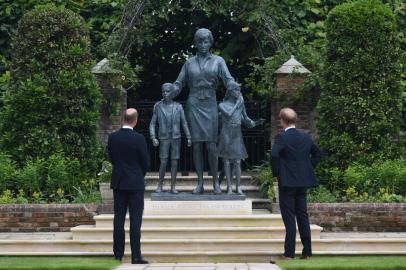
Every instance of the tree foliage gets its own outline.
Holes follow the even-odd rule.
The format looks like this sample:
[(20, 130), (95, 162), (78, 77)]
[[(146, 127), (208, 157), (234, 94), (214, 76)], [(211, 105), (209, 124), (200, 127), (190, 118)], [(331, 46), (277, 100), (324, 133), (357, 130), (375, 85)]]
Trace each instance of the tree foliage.
[(89, 33), (83, 19), (73, 12), (62, 7), (56, 7), (52, 5), (38, 7), (24, 15), (20, 21), (12, 43), (12, 56), (10, 86), (7, 90), (4, 97), (4, 105), (1, 111), (0, 142), (1, 148), (11, 156), (21, 165), (28, 159), (47, 158), (56, 153), (62, 153), (67, 157), (80, 159), (84, 168), (95, 170), (98, 147), (96, 135), (96, 126), (100, 101), (100, 92), (94, 77), (90, 71), (92, 64), (89, 43)]
[[(272, 0), (250, 1), (237, 0), (217, 1), (185, 0), (168, 1), (160, 0), (149, 1), (129, 0), (90, 0), (86, 1), (72, 0), (5, 0), (0, 3), (0, 56), (0, 75), (8, 70), (7, 63), (10, 59), (10, 38), (16, 28), (16, 24), (23, 14), (38, 5), (51, 2), (76, 12), (83, 16), (90, 30), (92, 52), (97, 60), (101, 60), (111, 52), (107, 41), (110, 34), (120, 20), (123, 11), (127, 10), (130, 2), (145, 2), (146, 5), (138, 24), (131, 31), (136, 42), (128, 59), (139, 76), (141, 83), (138, 87), (129, 91), (130, 103), (143, 99), (152, 100), (159, 98), (160, 84), (167, 81), (173, 81), (186, 57), (194, 53), (192, 45), (194, 31), (200, 27), (207, 27), (212, 30), (215, 38), (214, 52), (224, 57), (233, 74), (239, 82), (245, 82), (245, 93), (254, 96), (258, 94), (266, 97), (273, 92), (275, 80), (273, 73), (292, 54), (314, 73), (308, 79), (307, 87), (310, 89), (320, 84), (320, 71), (324, 69), (321, 64), (323, 57), (326, 31), (324, 22), (329, 11), (337, 5), (349, 0)], [(401, 0), (384, 0), (383, 2), (394, 11), (399, 30), (397, 34), (404, 50), (406, 44), (403, 31), (406, 27), (404, 8)]]
[(318, 125), (320, 138), (319, 142), (321, 147), (327, 153), (324, 163), (328, 168), (335, 167), (344, 169), (351, 163), (355, 161), (368, 164), (379, 158), (386, 159), (395, 159), (400, 157), (399, 130), (401, 103), (400, 104), (401, 92), (399, 85), (400, 68), (399, 61), (400, 51), (397, 37), (395, 17), (389, 7), (376, 0), (361, 0), (340, 5), (334, 8), (329, 14), (326, 22), (327, 42), (326, 52), (327, 58), (327, 63), (325, 67), (323, 89), (319, 105), (320, 118)]

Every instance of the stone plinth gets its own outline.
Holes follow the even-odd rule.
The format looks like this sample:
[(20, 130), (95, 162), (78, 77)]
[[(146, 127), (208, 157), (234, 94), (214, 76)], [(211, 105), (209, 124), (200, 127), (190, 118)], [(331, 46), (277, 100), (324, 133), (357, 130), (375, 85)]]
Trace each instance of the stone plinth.
[(234, 201), (145, 201), (144, 210), (144, 215), (152, 216), (155, 215), (252, 215), (252, 200), (236, 200)]

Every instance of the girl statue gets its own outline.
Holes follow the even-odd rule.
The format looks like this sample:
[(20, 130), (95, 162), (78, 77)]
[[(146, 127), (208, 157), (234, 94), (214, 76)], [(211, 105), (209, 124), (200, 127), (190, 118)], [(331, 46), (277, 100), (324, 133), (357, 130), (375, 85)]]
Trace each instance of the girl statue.
[(236, 193), (242, 195), (243, 193), (240, 185), (241, 171), (241, 159), (244, 159), (248, 157), (244, 143), (241, 128), (241, 123), (250, 128), (251, 128), (264, 122), (263, 118), (257, 121), (251, 120), (247, 115), (244, 104), (244, 101), (241, 92), (240, 85), (235, 82), (230, 83), (230, 84), (223, 101), (219, 104), (221, 128), (218, 145), (218, 155), (223, 161), (223, 168), (227, 181), (227, 194), (232, 194), (232, 179), (234, 174), (236, 178)]

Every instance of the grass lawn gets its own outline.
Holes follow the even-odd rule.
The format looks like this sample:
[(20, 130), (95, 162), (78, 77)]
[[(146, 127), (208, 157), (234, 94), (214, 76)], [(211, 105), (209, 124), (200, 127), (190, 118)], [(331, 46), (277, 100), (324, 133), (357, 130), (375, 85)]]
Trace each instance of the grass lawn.
[(406, 256), (336, 256), (332, 257), (328, 256), (317, 256), (312, 258), (309, 260), (301, 260), (297, 259), (290, 261), (281, 261), (277, 264), (284, 270), (406, 270)]
[(60, 270), (110, 270), (115, 268), (120, 263), (111, 258), (89, 257), (0, 257), (0, 269), (3, 270)]

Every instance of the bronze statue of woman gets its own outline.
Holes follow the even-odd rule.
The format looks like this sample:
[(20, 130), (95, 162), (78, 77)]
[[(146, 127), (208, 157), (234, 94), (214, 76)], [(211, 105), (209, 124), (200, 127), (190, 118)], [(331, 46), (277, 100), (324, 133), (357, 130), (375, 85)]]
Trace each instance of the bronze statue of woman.
[(213, 37), (211, 31), (202, 27), (196, 31), (194, 38), (194, 43), (197, 49), (197, 54), (186, 61), (183, 66), (177, 79), (174, 84), (174, 95), (178, 95), (185, 85), (190, 89), (186, 105), (186, 117), (189, 124), (193, 146), (193, 157), (198, 179), (197, 187), (193, 191), (194, 194), (200, 194), (204, 192), (203, 183), (203, 146), (205, 143), (208, 153), (209, 168), (213, 177), (213, 187), (214, 193), (219, 194), (221, 191), (218, 181), (217, 175), (218, 163), (218, 157), (216, 145), (218, 134), (218, 112), (216, 98), (216, 90), (220, 79), (226, 87), (235, 80), (231, 75), (223, 58), (213, 54), (209, 51), (213, 44)]

